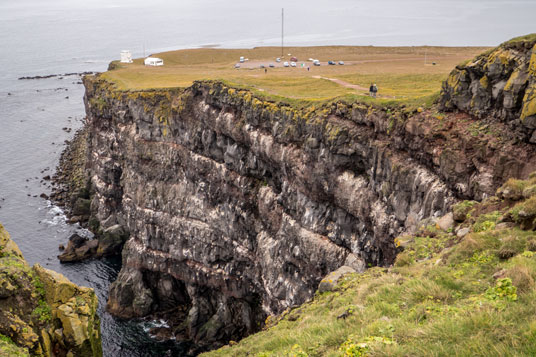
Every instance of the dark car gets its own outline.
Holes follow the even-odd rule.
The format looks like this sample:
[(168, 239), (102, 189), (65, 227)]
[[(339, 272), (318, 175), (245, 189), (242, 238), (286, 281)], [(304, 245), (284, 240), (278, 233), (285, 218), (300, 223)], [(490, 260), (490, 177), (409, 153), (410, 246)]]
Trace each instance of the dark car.
[(297, 57), (291, 57), (290, 60), (292, 62), (298, 62), (298, 61)]
[(270, 63), (269, 66), (270, 68), (274, 68), (276, 66), (272, 63)]
[(336, 63), (335, 62), (330, 60), (329, 62), (328, 60), (328, 65), (336, 65)]

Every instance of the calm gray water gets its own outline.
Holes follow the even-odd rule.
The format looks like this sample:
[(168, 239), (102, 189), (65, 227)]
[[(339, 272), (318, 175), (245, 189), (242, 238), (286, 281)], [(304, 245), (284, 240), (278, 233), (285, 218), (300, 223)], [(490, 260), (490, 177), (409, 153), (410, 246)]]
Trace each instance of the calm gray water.
[[(130, 49), (135, 57), (163, 50), (194, 47), (217, 44), (223, 47), (248, 47), (280, 44), (280, 7), (285, 7), (285, 42), (290, 45), (348, 44), (353, 45), (495, 45), (512, 37), (536, 31), (533, 16), (536, 12), (536, 1), (404, 0), (363, 1), (357, 0), (307, 1), (196, 0), (185, 1), (141, 0), (0, 0), (0, 222), (4, 224), (31, 264), (38, 263), (62, 273), (77, 283), (95, 288), (100, 300), (104, 350), (105, 356), (160, 356), (169, 351), (171, 355), (182, 355), (184, 350), (180, 345), (157, 343), (144, 332), (151, 323), (120, 321), (107, 314), (103, 308), (110, 282), (115, 280), (121, 261), (111, 259), (60, 266), (56, 258), (58, 245), (79, 227), (67, 224), (61, 211), (39, 196), (43, 192), (50, 193), (50, 188), (40, 178), (53, 172), (65, 143), (82, 124), (84, 116), (83, 89), (77, 76), (21, 81), (17, 77), (89, 71), (104, 71), (111, 60), (118, 58), (121, 50)], [(67, 133), (63, 127), (73, 128), (73, 132)]]

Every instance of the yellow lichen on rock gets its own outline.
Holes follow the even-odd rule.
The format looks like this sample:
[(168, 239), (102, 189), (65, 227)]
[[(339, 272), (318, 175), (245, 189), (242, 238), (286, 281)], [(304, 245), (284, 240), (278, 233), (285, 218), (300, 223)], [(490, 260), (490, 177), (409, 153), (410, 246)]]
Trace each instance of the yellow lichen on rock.
[(503, 90), (506, 91), (511, 91), (513, 88), (514, 84), (520, 73), (520, 71), (519, 70), (515, 70), (509, 78)]
[(523, 99), (523, 108), (521, 114), (521, 121), (529, 117), (536, 115), (536, 81), (532, 81), (532, 82), (526, 90), (525, 95)]
[(480, 82), (481, 86), (485, 89), (487, 89), (489, 84), (488, 79), (488, 78), (485, 74), (480, 80)]
[(40, 356), (55, 356), (54, 348), (60, 348), (59, 355), (88, 356), (97, 357), (102, 355), (100, 335), (100, 323), (97, 313), (98, 300), (92, 289), (75, 285), (62, 275), (44, 268), (37, 264), (32, 268), (27, 264), (16, 244), (12, 241), (2, 225), (0, 225), (0, 349), (0, 355), (19, 356), (31, 355)]
[(530, 61), (529, 66), (529, 74), (536, 79), (536, 45), (534, 45), (533, 49), (532, 47), (532, 52)]
[(14, 255), (20, 258), (23, 258), (22, 253), (16, 244), (11, 240), (9, 235), (1, 223), (0, 224), (0, 256), (5, 255)]

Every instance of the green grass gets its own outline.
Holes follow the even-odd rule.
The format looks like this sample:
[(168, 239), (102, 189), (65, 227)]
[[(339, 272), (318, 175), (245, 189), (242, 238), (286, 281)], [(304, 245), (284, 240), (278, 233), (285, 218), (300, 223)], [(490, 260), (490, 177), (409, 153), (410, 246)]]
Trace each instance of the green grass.
[(4, 335), (0, 334), (0, 356), (19, 357), (29, 357), (30, 355), (26, 348), (16, 346), (10, 338)]
[[(473, 47), (390, 47), (320, 46), (287, 48), (286, 52), (292, 53), (311, 67), (310, 72), (303, 68), (269, 68), (267, 74), (258, 65), (274, 62), (275, 57), (280, 56), (279, 48), (263, 47), (251, 49), (203, 49), (183, 50), (154, 54), (164, 59), (165, 65), (161, 67), (145, 67), (141, 59), (136, 59), (133, 64), (127, 65), (113, 62), (113, 70), (103, 73), (102, 77), (114, 83), (119, 90), (138, 90), (156, 88), (168, 88), (187, 87), (197, 80), (216, 80), (257, 91), (273, 98), (285, 98), (297, 101), (324, 101), (339, 98), (384, 104), (397, 105), (403, 102), (413, 103), (417, 101), (419, 106), (431, 102), (430, 98), (439, 92), (442, 81), (456, 64), (466, 59), (471, 58), (486, 49)], [(329, 59), (344, 60), (347, 64), (343, 66), (327, 66), (314, 67), (306, 60), (312, 57), (325, 61)], [(380, 93), (384, 98), (373, 99), (365, 96), (370, 82), (376, 82), (380, 88)], [(346, 87), (323, 78), (337, 78), (362, 86), (365, 90)], [(241, 55), (251, 59), (239, 70), (234, 70), (233, 65)], [(425, 65), (423, 61), (426, 52), (430, 62), (437, 62), (437, 66)]]
[(362, 74), (357, 73), (353, 74), (341, 75), (337, 77), (350, 83), (362, 86), (367, 87), (372, 83), (376, 83), (381, 90), (382, 94), (402, 99), (425, 97), (435, 94), (440, 88), (443, 81), (447, 78), (447, 74), (398, 74), (384, 73), (380, 76), (373, 74)]
[(515, 44), (523, 42), (536, 42), (536, 33), (531, 33), (533, 34), (529, 34), (513, 38), (507, 41), (502, 44), (504, 47), (504, 45)]
[[(536, 354), (536, 323), (534, 319), (536, 312), (536, 231), (523, 230), (509, 218), (508, 212), (517, 205), (527, 205), (535, 196), (508, 203), (497, 198), (491, 198), (481, 203), (461, 204), (459, 208), (467, 206), (473, 214), (465, 216), (459, 227), (470, 227), (472, 231), (461, 240), (454, 233), (442, 231), (436, 226), (423, 227), (413, 236), (400, 237), (399, 242), (405, 247), (392, 268), (372, 268), (361, 274), (346, 275), (334, 291), (315, 295), (314, 300), (288, 312), (279, 317), (269, 317), (266, 330), (241, 340), (238, 344), (207, 353), (206, 356), (492, 356), (527, 356)], [(337, 318), (345, 312), (346, 318)]]

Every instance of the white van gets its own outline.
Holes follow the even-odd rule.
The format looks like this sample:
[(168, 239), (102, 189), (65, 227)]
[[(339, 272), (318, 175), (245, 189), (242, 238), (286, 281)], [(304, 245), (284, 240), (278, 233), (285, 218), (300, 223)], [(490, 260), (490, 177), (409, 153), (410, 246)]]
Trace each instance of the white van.
[(144, 60), (144, 64), (147, 66), (162, 66), (164, 65), (164, 61), (162, 59), (153, 57), (149, 57)]

